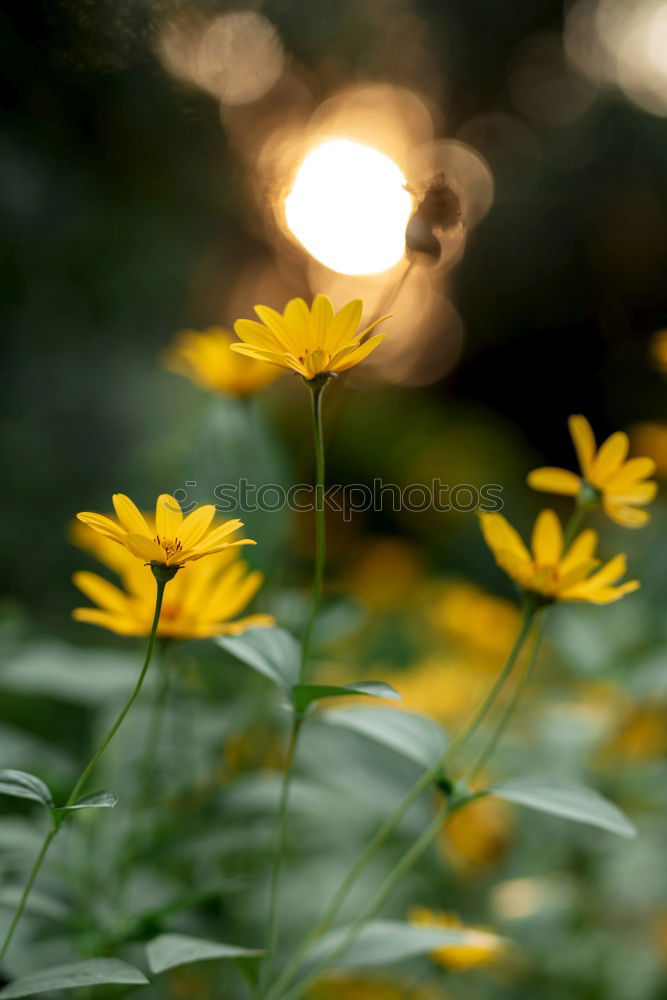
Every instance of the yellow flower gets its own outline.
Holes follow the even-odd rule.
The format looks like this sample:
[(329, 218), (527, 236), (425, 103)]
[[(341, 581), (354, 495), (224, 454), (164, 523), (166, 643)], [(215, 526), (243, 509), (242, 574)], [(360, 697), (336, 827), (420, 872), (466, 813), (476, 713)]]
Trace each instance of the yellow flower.
[(512, 813), (507, 803), (492, 797), (484, 797), (472, 802), (464, 808), (454, 812), (443, 827), (439, 845), (445, 855), (459, 867), (464, 867), (476, 871), (497, 861), (503, 856), (511, 841), (512, 821)]
[[(237, 635), (249, 627), (273, 624), (273, 618), (265, 615), (254, 615), (232, 621), (252, 599), (263, 582), (262, 573), (251, 572), (233, 549), (229, 548), (201, 562), (192, 563), (181, 570), (165, 590), (157, 636), (187, 639), (207, 638), (223, 635)], [(103, 627), (122, 636), (142, 637), (150, 635), (155, 603), (155, 585), (152, 573), (125, 548), (82, 525), (78, 525), (74, 535), (75, 542), (92, 553), (118, 575), (122, 585), (121, 589), (95, 573), (83, 571), (75, 574), (73, 578), (75, 585), (98, 606), (93, 608), (76, 608), (73, 613), (75, 620)]]
[(206, 390), (238, 397), (247, 397), (260, 392), (281, 373), (252, 358), (241, 357), (229, 350), (234, 341), (232, 335), (222, 328), (211, 328), (204, 332), (188, 330), (180, 333), (173, 344), (163, 352), (164, 363), (172, 371), (187, 376)]
[(662, 329), (654, 334), (651, 340), (650, 349), (650, 353), (656, 368), (663, 374), (667, 375), (667, 329)]
[(656, 464), (655, 475), (659, 478), (667, 478), (667, 423), (646, 422), (637, 424), (630, 428), (630, 434), (632, 449), (637, 453), (649, 456)]
[(434, 912), (422, 906), (411, 909), (408, 915), (409, 922), (418, 926), (426, 926), (447, 929), (465, 930), (464, 940), (461, 944), (444, 946), (431, 953), (430, 957), (441, 966), (458, 971), (462, 971), (489, 964), (506, 954), (508, 946), (505, 940), (491, 932), (480, 928), (466, 928), (455, 914), (444, 912)]
[(461, 581), (449, 581), (442, 586), (433, 603), (431, 619), (448, 639), (453, 639), (467, 650), (489, 656), (496, 667), (496, 657), (505, 656), (517, 633), (521, 622), (521, 615), (514, 603), (491, 595), (473, 584)]
[(655, 462), (647, 457), (627, 460), (629, 445), (628, 435), (623, 432), (615, 432), (597, 450), (592, 428), (583, 415), (572, 415), (568, 421), (570, 432), (577, 454), (581, 470), (581, 476), (565, 469), (546, 467), (535, 470), (528, 476), (528, 484), (536, 490), (570, 496), (577, 496), (588, 487), (594, 496), (598, 497), (606, 514), (619, 524), (630, 527), (640, 527), (648, 521), (650, 515), (641, 507), (653, 500), (657, 491), (657, 484), (647, 480), (655, 471)]
[(334, 974), (316, 985), (308, 994), (308, 1000), (444, 1000), (442, 993), (427, 985), (417, 986), (412, 983), (399, 983), (395, 978), (382, 980), (339, 974)]
[(186, 563), (234, 546), (256, 544), (251, 540), (227, 541), (229, 535), (244, 525), (238, 520), (231, 520), (211, 529), (216, 507), (212, 505), (203, 505), (184, 517), (177, 500), (168, 494), (162, 494), (157, 498), (154, 523), (143, 515), (129, 498), (122, 494), (114, 494), (112, 500), (117, 517), (117, 521), (96, 513), (84, 512), (77, 514), (77, 518), (107, 538), (124, 546), (135, 556), (149, 563), (178, 568)]
[(318, 294), (314, 299), (310, 310), (303, 299), (297, 298), (288, 302), (283, 314), (266, 306), (256, 305), (255, 310), (261, 322), (240, 318), (233, 328), (242, 342), (232, 344), (232, 351), (297, 373), (310, 380), (321, 374), (336, 374), (354, 366), (366, 358), (384, 338), (384, 334), (377, 334), (362, 343), (362, 338), (387, 316), (377, 320), (363, 331), (358, 332), (363, 306), (361, 300), (352, 300), (336, 314), (328, 297)]
[(597, 543), (597, 533), (589, 529), (582, 531), (565, 551), (563, 533), (560, 521), (552, 510), (543, 510), (536, 520), (531, 539), (532, 553), (527, 549), (519, 535), (500, 513), (480, 514), (483, 535), (498, 564), (519, 585), (540, 595), (547, 600), (564, 600), (585, 601), (597, 604), (610, 603), (639, 588), (639, 582), (634, 580), (615, 586), (627, 569), (626, 557), (619, 554), (601, 567), (594, 554)]

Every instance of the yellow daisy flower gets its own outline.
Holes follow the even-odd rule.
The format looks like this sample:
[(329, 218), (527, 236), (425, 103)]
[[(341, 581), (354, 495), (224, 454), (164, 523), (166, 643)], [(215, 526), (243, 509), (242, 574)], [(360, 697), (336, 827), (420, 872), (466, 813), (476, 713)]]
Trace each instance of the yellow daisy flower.
[[(238, 635), (247, 628), (274, 624), (271, 615), (253, 615), (233, 620), (255, 596), (263, 581), (261, 572), (251, 572), (233, 549), (228, 548), (201, 562), (192, 563), (179, 572), (165, 592), (157, 632), (157, 636), (185, 639), (211, 638), (222, 635)], [(128, 550), (85, 526), (79, 525), (74, 537), (77, 544), (91, 552), (119, 576), (122, 589), (95, 573), (84, 571), (76, 573), (73, 578), (74, 584), (97, 606), (77, 608), (73, 611), (74, 620), (100, 626), (122, 636), (141, 637), (150, 635), (155, 606), (155, 584), (151, 573)]]
[(219, 526), (210, 528), (216, 511), (214, 505), (203, 505), (184, 517), (179, 504), (175, 498), (167, 494), (160, 495), (156, 501), (155, 520), (145, 517), (128, 497), (122, 494), (115, 494), (112, 499), (118, 521), (93, 512), (80, 512), (77, 518), (107, 538), (124, 546), (135, 556), (151, 564), (171, 567), (176, 569), (189, 562), (234, 546), (256, 544), (253, 540), (245, 539), (230, 542), (228, 536), (244, 525), (240, 520), (230, 520)]
[(163, 359), (167, 368), (190, 379), (208, 391), (225, 394), (236, 397), (249, 397), (260, 392), (279, 376), (280, 372), (253, 358), (240, 356), (230, 351), (230, 347), (235, 341), (231, 334), (224, 329), (215, 327), (202, 332), (187, 330), (179, 333), (173, 344), (163, 352)]
[(599, 499), (606, 514), (617, 523), (629, 527), (640, 527), (648, 521), (649, 513), (640, 508), (654, 499), (657, 491), (657, 483), (647, 480), (655, 471), (655, 462), (649, 458), (635, 458), (628, 461), (629, 436), (622, 432), (613, 433), (597, 450), (593, 432), (587, 419), (581, 415), (572, 415), (568, 421), (570, 432), (579, 460), (581, 476), (565, 469), (545, 467), (534, 470), (528, 477), (528, 484), (536, 490), (570, 496), (581, 496), (582, 490), (589, 490), (593, 498)]
[(527, 549), (518, 533), (500, 513), (480, 514), (481, 527), (485, 540), (494, 555), (497, 563), (519, 585), (540, 595), (547, 601), (564, 600), (583, 601), (599, 604), (610, 603), (639, 588), (639, 582), (634, 580), (615, 586), (627, 569), (626, 556), (618, 555), (602, 566), (594, 554), (597, 543), (597, 534), (589, 528), (578, 535), (565, 551), (563, 531), (559, 519), (552, 510), (543, 510), (536, 520), (531, 539), (531, 552)]
[(329, 297), (319, 294), (314, 299), (310, 310), (303, 299), (297, 298), (288, 302), (283, 314), (266, 306), (256, 305), (255, 310), (261, 322), (245, 319), (238, 320), (234, 326), (235, 332), (243, 343), (232, 343), (232, 350), (239, 354), (266, 362), (284, 369), (292, 370), (308, 380), (324, 374), (337, 374), (354, 366), (365, 359), (384, 339), (384, 334), (377, 334), (362, 343), (362, 338), (387, 316), (377, 320), (362, 331), (358, 332), (363, 306), (362, 300), (352, 300), (336, 314)]
[(418, 926), (425, 926), (445, 929), (464, 930), (464, 941), (460, 944), (444, 946), (431, 953), (430, 958), (441, 966), (458, 971), (463, 971), (492, 963), (505, 954), (508, 949), (508, 942), (490, 931), (480, 928), (466, 928), (456, 914), (445, 912), (434, 912), (425, 907), (420, 906), (411, 908), (408, 915), (409, 922)]

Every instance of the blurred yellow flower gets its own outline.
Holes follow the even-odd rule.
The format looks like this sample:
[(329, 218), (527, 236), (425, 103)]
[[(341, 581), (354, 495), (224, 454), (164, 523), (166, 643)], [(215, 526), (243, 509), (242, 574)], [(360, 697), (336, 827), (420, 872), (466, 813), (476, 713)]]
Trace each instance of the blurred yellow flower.
[(112, 499), (118, 521), (92, 512), (80, 512), (77, 518), (107, 538), (124, 546), (135, 556), (148, 563), (178, 568), (187, 562), (197, 560), (230, 547), (256, 543), (247, 539), (230, 542), (228, 536), (244, 525), (238, 520), (230, 520), (217, 527), (210, 528), (216, 511), (214, 505), (203, 505), (184, 517), (177, 500), (166, 493), (157, 498), (154, 521), (145, 517), (128, 497), (122, 494), (115, 494)]
[(464, 808), (457, 811), (449, 818), (440, 835), (439, 846), (448, 859), (454, 863), (475, 870), (498, 861), (509, 847), (512, 828), (512, 810), (504, 801), (491, 797), (483, 797), (472, 802)]
[[(209, 638), (221, 635), (236, 635), (248, 628), (273, 624), (273, 619), (266, 615), (253, 615), (234, 620), (254, 597), (263, 582), (262, 573), (250, 571), (234, 549), (228, 548), (201, 562), (192, 563), (179, 572), (165, 592), (157, 632), (158, 636), (185, 639)], [(119, 635), (140, 637), (150, 635), (155, 603), (155, 584), (151, 573), (126, 549), (84, 526), (79, 526), (74, 536), (76, 543), (89, 551), (118, 575), (122, 585), (121, 589), (95, 573), (84, 571), (76, 573), (73, 578), (75, 585), (98, 606), (91, 608), (76, 608), (73, 613), (74, 620), (104, 627)]]
[(396, 709), (423, 713), (443, 723), (456, 722), (471, 711), (488, 690), (489, 682), (486, 672), (464, 658), (430, 657), (407, 669), (393, 674), (389, 679), (401, 696), (402, 702), (391, 703)]
[(663, 374), (667, 374), (667, 329), (662, 329), (655, 333), (651, 339), (650, 348), (650, 353), (656, 368)]
[(327, 978), (308, 993), (308, 1000), (444, 1000), (444, 995), (429, 985), (415, 986), (387, 980), (380, 980), (341, 974)]
[(625, 555), (618, 555), (598, 569), (600, 562), (594, 554), (597, 543), (597, 533), (589, 529), (580, 533), (564, 552), (563, 527), (553, 510), (544, 510), (539, 514), (533, 530), (531, 542), (532, 553), (527, 549), (518, 533), (500, 513), (480, 514), (481, 527), (486, 542), (493, 553), (497, 563), (520, 586), (541, 595), (546, 601), (565, 600), (590, 602), (596, 604), (610, 603), (637, 589), (640, 583), (634, 580), (615, 586), (628, 569)]
[(297, 298), (288, 302), (283, 314), (261, 304), (254, 307), (261, 322), (241, 318), (234, 325), (235, 332), (243, 343), (233, 343), (232, 351), (297, 373), (309, 381), (321, 374), (337, 374), (354, 366), (365, 359), (384, 339), (384, 334), (377, 334), (362, 343), (362, 338), (387, 316), (377, 320), (362, 331), (358, 332), (363, 306), (362, 300), (352, 300), (336, 314), (328, 296), (317, 294), (310, 309), (302, 298)]
[(409, 921), (418, 926), (428, 926), (446, 929), (460, 929), (465, 931), (464, 943), (444, 946), (431, 953), (431, 959), (446, 968), (462, 971), (490, 964), (502, 957), (508, 951), (508, 944), (504, 939), (482, 928), (466, 928), (458, 917), (452, 913), (432, 911), (428, 908), (419, 906), (411, 909), (408, 915)]
[(352, 568), (350, 588), (367, 606), (375, 610), (404, 609), (406, 605), (415, 594), (422, 580), (423, 574), (419, 559), (413, 547), (400, 540), (391, 538), (377, 538), (359, 548), (359, 555)]
[(606, 749), (615, 757), (620, 757), (626, 761), (638, 762), (662, 757), (667, 750), (667, 707), (662, 705), (650, 705), (638, 706), (628, 714), (622, 723), (618, 733)]
[(521, 614), (512, 602), (491, 595), (473, 584), (465, 582), (449, 582), (444, 584), (433, 603), (431, 616), (434, 623), (449, 639), (453, 639), (467, 649), (490, 656), (504, 656), (513, 643), (521, 622)]
[(667, 423), (643, 422), (630, 427), (630, 437), (633, 452), (646, 455), (654, 461), (656, 466), (655, 473), (659, 478), (667, 478)]
[(649, 515), (642, 507), (655, 499), (657, 484), (647, 480), (655, 472), (655, 463), (650, 457), (628, 459), (629, 437), (625, 432), (615, 432), (597, 449), (591, 426), (583, 415), (574, 415), (569, 418), (569, 429), (579, 460), (581, 476), (565, 469), (545, 467), (534, 470), (528, 477), (528, 484), (536, 490), (575, 497), (588, 487), (599, 499), (606, 514), (619, 524), (629, 527), (640, 527), (648, 521)]
[(239, 397), (247, 397), (259, 393), (281, 373), (261, 362), (249, 357), (240, 356), (229, 349), (234, 342), (233, 335), (222, 328), (215, 327), (202, 332), (187, 330), (179, 333), (173, 344), (163, 352), (163, 359), (167, 368), (190, 379), (208, 391)]

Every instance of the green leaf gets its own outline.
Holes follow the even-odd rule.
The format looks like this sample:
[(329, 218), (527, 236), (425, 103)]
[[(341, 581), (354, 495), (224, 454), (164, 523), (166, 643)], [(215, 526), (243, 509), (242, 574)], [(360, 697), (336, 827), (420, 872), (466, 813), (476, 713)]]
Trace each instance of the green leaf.
[(383, 682), (363, 681), (342, 686), (332, 685), (304, 684), (295, 684), (291, 691), (293, 703), (297, 712), (304, 712), (313, 701), (325, 698), (347, 696), (363, 695), (391, 700), (401, 700), (400, 694), (390, 685)]
[(75, 810), (91, 808), (112, 808), (117, 804), (118, 800), (116, 793), (109, 791), (101, 791), (99, 792), (91, 793), (83, 797), (76, 802), (69, 806), (53, 808), (52, 811), (58, 813), (63, 813), (70, 812)]
[(16, 980), (0, 990), (0, 998), (6, 1000), (28, 996), (43, 992), (60, 989), (107, 984), (124, 984), (141, 985), (148, 984), (148, 980), (140, 970), (118, 959), (99, 958), (86, 960), (56, 967), (27, 975)]
[(633, 825), (617, 807), (594, 790), (555, 779), (538, 778), (515, 778), (490, 788), (488, 792), (507, 801), (610, 831), (623, 837), (632, 838), (637, 834)]
[[(366, 968), (382, 966), (434, 951), (446, 945), (465, 946), (471, 941), (464, 928), (443, 929), (432, 927), (418, 926), (399, 921), (383, 921), (377, 920), (365, 925), (348, 948), (333, 962), (334, 968)], [(348, 931), (346, 926), (327, 932), (311, 953), (311, 961), (315, 964), (333, 953), (342, 943)]]
[(446, 736), (439, 724), (425, 716), (415, 713), (396, 710), (379, 706), (355, 706), (347, 709), (333, 709), (322, 713), (321, 718), (328, 724), (346, 728), (384, 745), (426, 768), (430, 768), (443, 753), (447, 744)]
[(0, 793), (15, 797), (30, 799), (39, 803), (49, 809), (53, 808), (54, 804), (50, 790), (43, 781), (34, 775), (19, 770), (3, 769), (0, 773)]
[(179, 934), (168, 933), (161, 935), (150, 942), (147, 946), (147, 957), (149, 966), (152, 972), (157, 974), (178, 966), (195, 962), (218, 959), (234, 959), (259, 957), (264, 953), (260, 950), (247, 949), (227, 944), (208, 941)]
[(299, 676), (301, 651), (298, 643), (294, 637), (283, 629), (271, 627), (256, 627), (247, 630), (239, 637), (223, 637), (216, 640), (217, 644), (234, 657), (268, 678), (279, 687), (288, 692), (297, 681)]
[[(61, 921), (65, 920), (70, 912), (68, 907), (62, 900), (33, 889), (30, 894), (25, 907), (26, 911), (47, 919)], [(0, 906), (13, 910), (18, 906), (23, 894), (23, 886), (6, 886), (0, 889)]]

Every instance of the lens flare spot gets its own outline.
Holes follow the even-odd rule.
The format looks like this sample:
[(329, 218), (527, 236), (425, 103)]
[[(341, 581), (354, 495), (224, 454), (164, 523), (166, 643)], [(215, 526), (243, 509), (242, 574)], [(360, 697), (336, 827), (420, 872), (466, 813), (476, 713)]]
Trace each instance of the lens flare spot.
[(387, 270), (401, 260), (405, 251), (405, 231), (412, 209), (412, 199), (405, 187), (406, 179), (396, 163), (377, 149), (346, 139), (332, 139), (323, 142), (308, 153), (299, 166), (292, 186), (285, 200), (285, 219), (292, 233), (312, 256), (332, 270), (349, 275), (373, 274)]

